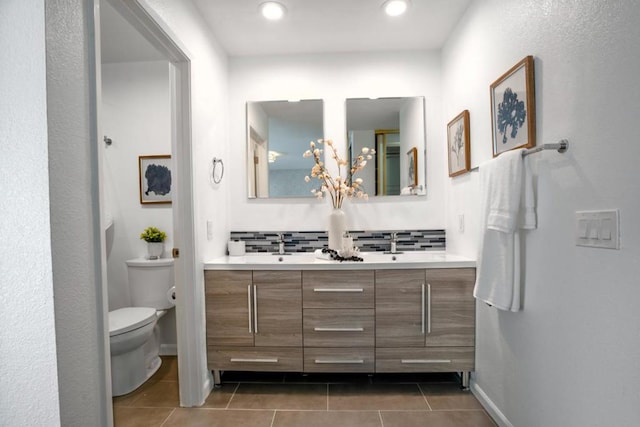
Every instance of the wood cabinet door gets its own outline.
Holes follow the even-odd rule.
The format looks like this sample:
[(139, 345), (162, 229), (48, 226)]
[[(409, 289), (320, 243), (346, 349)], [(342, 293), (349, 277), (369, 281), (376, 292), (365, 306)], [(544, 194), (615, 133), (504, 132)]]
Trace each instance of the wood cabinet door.
[(205, 291), (207, 344), (214, 346), (253, 346), (254, 340), (250, 322), (250, 293), (252, 282), (252, 271), (232, 271), (210, 270), (205, 272)]
[(475, 268), (461, 268), (459, 269), (430, 269), (426, 271), (426, 284), (431, 289), (430, 296), (430, 301), (427, 301), (427, 322), (430, 329), (426, 335), (426, 346), (473, 346), (475, 341), (475, 301), (473, 297), (473, 289), (475, 281)]
[(425, 270), (376, 270), (375, 275), (376, 296), (375, 301), (376, 329), (376, 347), (423, 347), (425, 342), (425, 317), (423, 291), (425, 283)]
[(301, 271), (253, 271), (254, 313), (255, 346), (283, 347), (296, 346), (302, 346), (302, 284)]

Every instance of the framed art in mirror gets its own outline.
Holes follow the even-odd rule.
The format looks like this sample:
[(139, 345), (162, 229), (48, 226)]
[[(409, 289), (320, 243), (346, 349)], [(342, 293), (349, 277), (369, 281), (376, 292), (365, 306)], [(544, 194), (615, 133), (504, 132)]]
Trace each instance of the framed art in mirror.
[(171, 155), (150, 155), (148, 156), (139, 156), (139, 191), (141, 204), (168, 204), (172, 203), (172, 192)]
[(503, 152), (519, 148), (533, 148), (536, 144), (535, 107), (534, 62), (533, 56), (527, 56), (511, 68), (490, 86), (493, 147), (493, 156), (495, 157)]
[(468, 110), (465, 110), (448, 123), (447, 128), (448, 159), (449, 169), (449, 176), (452, 177), (467, 173), (470, 169), (470, 118)]
[(417, 148), (413, 146), (407, 153), (408, 160), (407, 167), (407, 174), (408, 172), (407, 178), (408, 186), (413, 188), (418, 185), (418, 173), (417, 175), (418, 167), (418, 163)]

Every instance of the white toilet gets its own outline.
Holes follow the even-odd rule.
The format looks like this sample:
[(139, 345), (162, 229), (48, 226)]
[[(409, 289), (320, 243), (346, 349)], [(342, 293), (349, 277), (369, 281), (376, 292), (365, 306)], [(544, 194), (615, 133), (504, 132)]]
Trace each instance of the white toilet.
[(174, 277), (173, 266), (173, 259), (168, 258), (149, 260), (140, 258), (126, 261), (132, 307), (120, 308), (109, 313), (112, 391), (112, 396), (120, 396), (131, 392), (140, 386), (157, 371), (161, 364), (159, 349), (157, 320), (175, 305), (172, 298)]

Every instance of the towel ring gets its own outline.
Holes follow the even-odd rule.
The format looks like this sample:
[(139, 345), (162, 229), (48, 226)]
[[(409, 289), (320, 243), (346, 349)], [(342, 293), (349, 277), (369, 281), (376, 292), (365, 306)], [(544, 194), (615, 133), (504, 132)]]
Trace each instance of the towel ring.
[[(219, 158), (214, 157), (212, 161), (213, 165), (212, 174), (212, 179), (215, 184), (219, 184), (221, 181), (224, 175), (224, 164), (222, 159), (217, 159)], [(216, 178), (216, 169), (218, 164), (220, 164), (221, 168), (221, 172), (219, 178)]]

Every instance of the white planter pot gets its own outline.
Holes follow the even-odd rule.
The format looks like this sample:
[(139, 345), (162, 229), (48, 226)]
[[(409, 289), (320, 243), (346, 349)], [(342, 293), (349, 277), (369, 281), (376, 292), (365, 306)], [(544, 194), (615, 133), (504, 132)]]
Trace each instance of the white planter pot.
[(147, 242), (147, 248), (148, 256), (147, 258), (151, 260), (161, 258), (162, 254), (164, 250), (164, 243), (162, 242)]

